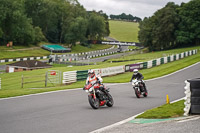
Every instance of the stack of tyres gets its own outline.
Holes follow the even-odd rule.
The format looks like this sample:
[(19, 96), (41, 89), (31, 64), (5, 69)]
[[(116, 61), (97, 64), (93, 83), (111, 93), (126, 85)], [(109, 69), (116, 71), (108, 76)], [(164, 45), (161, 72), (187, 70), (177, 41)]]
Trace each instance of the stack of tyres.
[(200, 114), (200, 78), (198, 78), (196, 79), (188, 80), (188, 82), (190, 82), (191, 99), (191, 107), (190, 114)]

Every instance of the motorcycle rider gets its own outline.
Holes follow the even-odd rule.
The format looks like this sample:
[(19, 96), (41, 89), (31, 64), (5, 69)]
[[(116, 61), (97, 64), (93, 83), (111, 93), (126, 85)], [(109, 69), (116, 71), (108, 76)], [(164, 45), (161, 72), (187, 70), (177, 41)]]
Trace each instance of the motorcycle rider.
[(86, 84), (92, 83), (91, 84), (97, 83), (97, 85), (101, 87), (102, 85), (103, 80), (100, 76), (95, 74), (95, 71), (90, 69), (89, 71), (88, 69), (88, 76), (86, 80)]
[(130, 81), (131, 83), (133, 79), (137, 79), (137, 80), (141, 81), (142, 85), (144, 86), (144, 90), (141, 91), (146, 91), (146, 86), (143, 80), (142, 79), (144, 78), (142, 74), (137, 70), (139, 69), (135, 69), (134, 68), (132, 77)]

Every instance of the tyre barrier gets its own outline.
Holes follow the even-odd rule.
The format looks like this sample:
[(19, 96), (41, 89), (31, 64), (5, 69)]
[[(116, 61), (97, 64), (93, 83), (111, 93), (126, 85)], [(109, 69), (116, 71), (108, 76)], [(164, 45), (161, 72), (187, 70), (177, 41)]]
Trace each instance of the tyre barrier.
[(184, 112), (185, 111), (184, 115), (188, 116), (186, 115), (190, 114), (200, 114), (200, 78), (196, 78), (198, 79), (193, 79), (185, 81), (186, 84), (185, 89), (186, 90), (185, 93), (186, 95), (185, 100), (186, 100), (184, 104), (185, 104)]

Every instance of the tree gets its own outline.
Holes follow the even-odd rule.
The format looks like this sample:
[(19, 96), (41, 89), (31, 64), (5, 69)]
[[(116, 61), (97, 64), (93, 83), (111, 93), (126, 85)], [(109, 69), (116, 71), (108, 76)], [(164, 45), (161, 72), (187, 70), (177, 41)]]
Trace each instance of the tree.
[(177, 30), (177, 26), (179, 22), (179, 17), (177, 12), (177, 8), (180, 6), (174, 4), (173, 2), (169, 2), (165, 7), (155, 12), (153, 16), (149, 18), (145, 18), (140, 24), (139, 29), (140, 27), (139, 37), (139, 41), (145, 45), (143, 46), (148, 46), (150, 50), (150, 51), (155, 50), (162, 50), (172, 48), (176, 46), (176, 42), (175, 31)]
[(86, 19), (82, 18), (83, 17), (79, 17), (77, 18), (71, 23), (68, 34), (65, 35), (65, 38), (66, 42), (71, 44), (74, 45), (77, 43), (75, 42), (84, 42), (86, 39), (87, 23)]
[(138, 17), (135, 16), (134, 18), (131, 14), (127, 15), (124, 13), (123, 13), (119, 15), (113, 15), (111, 14), (110, 16), (111, 20), (122, 20), (129, 21), (140, 22), (142, 19)]
[(104, 14), (102, 10), (101, 10), (97, 13), (100, 15), (103, 17), (104, 17), (105, 25), (106, 33), (105, 31), (105, 36), (109, 36), (110, 34), (109, 23), (108, 16), (105, 12)]
[(90, 13), (89, 12), (88, 27), (88, 39), (91, 40), (101, 40), (106, 34), (105, 22), (104, 17), (103, 17), (99, 15), (94, 11)]
[(151, 51), (153, 50), (152, 45), (152, 29), (153, 31), (152, 24), (153, 24), (151, 20), (153, 18), (146, 18), (145, 16), (144, 20), (139, 23), (139, 29), (140, 29), (138, 34), (138, 38), (141, 44), (142, 44), (146, 47), (149, 47), (150, 52)]
[(187, 45), (196, 44), (200, 44), (200, 10), (200, 0), (192, 0), (188, 3), (184, 4), (181, 5), (180, 11), (179, 9), (179, 13), (181, 20), (181, 21), (178, 26), (178, 30), (176, 32), (177, 38), (176, 38), (178, 43), (181, 44)]
[(12, 0), (1, 0), (0, 5), (0, 15), (1, 13), (0, 22), (0, 32), (2, 35), (0, 37), (2, 41), (1, 44), (4, 44), (8, 42), (8, 41), (12, 41), (16, 44), (24, 45), (28, 45), (30, 43), (34, 43), (35, 38), (34, 37), (35, 32), (34, 30), (34, 26), (33, 28), (31, 19), (27, 18), (26, 13), (25, 15), (24, 1)]

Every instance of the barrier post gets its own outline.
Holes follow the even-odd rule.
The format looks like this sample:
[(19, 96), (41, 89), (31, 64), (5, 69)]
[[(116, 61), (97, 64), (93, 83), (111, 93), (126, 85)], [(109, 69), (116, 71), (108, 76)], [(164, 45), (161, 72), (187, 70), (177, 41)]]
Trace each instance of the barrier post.
[(23, 74), (22, 77), (21, 88), (23, 88), (23, 84), (24, 80)]
[(169, 96), (167, 94), (166, 97), (166, 104), (170, 104)]
[(0, 79), (0, 90), (1, 88), (1, 77)]

